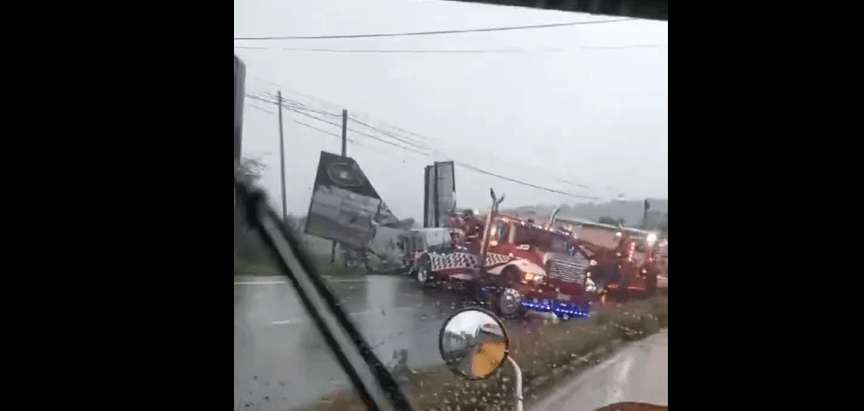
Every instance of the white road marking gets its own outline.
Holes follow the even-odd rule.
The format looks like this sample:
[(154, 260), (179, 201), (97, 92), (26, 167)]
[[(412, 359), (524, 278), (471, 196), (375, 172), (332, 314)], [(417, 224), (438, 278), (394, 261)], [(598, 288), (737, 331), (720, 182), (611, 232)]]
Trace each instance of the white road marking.
[[(383, 312), (388, 314), (400, 311), (404, 311), (416, 309), (416, 307), (400, 307), (393, 309), (387, 310), (377, 309), (373, 309), (360, 312), (350, 313), (349, 312), (349, 316), (354, 317), (360, 316), (375, 315), (379, 315), (384, 316)], [(280, 321), (276, 321), (272, 322), (272, 325), (281, 325), (300, 324), (304, 324), (310, 322), (310, 319), (303, 317), (305, 318), (298, 318)]]
[[(263, 281), (259, 282), (234, 282), (234, 285), (246, 286), (257, 285), (278, 285), (287, 284), (287, 281)], [(325, 278), (325, 281), (329, 283), (364, 283), (369, 282), (365, 279), (356, 279), (358, 280), (350, 279), (333, 279)]]

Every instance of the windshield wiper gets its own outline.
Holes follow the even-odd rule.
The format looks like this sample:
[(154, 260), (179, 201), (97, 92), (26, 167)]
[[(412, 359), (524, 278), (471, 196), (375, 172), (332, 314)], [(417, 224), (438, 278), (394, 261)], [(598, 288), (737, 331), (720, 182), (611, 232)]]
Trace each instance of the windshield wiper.
[(267, 205), (265, 193), (255, 187), (235, 171), (234, 184), (238, 197), (238, 205), (244, 209), (246, 219), (251, 229), (259, 231), (266, 246), (272, 250), (277, 259), (277, 267), (295, 289), (303, 305), (335, 355), (338, 362), (349, 378), (368, 409), (377, 411), (402, 410), (412, 410), (410, 404), (392, 375), (375, 355), (369, 345), (343, 310), (338, 300), (329, 290), (309, 257), (301, 250), (300, 243), (271, 207)]

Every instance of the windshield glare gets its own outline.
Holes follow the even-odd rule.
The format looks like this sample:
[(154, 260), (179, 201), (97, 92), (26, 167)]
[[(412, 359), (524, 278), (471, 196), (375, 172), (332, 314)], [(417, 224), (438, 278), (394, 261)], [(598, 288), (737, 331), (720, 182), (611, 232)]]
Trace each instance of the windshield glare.
[[(341, 309), (417, 411), (516, 410), (520, 396), (529, 410), (594, 410), (615, 403), (632, 402), (668, 405), (668, 22), (441, 1), (330, 0), (295, 2), (235, 2), (235, 54), (246, 66), (241, 146), (235, 139), (235, 170), (267, 195), (265, 201), (294, 235)], [(281, 267), (280, 261), (241, 202), (235, 205), (234, 246), (234, 410), (310, 411), (367, 409)], [(455, 374), (442, 359), (440, 338), (447, 319), (468, 308), (479, 308), (500, 320), (510, 344), (508, 354), (521, 369), (523, 391), (519, 394), (517, 369), (508, 360), (487, 379), (472, 381)], [(498, 367), (505, 345), (482, 345), (467, 326), (457, 351), (463, 372)], [(658, 241), (649, 249), (635, 234)]]

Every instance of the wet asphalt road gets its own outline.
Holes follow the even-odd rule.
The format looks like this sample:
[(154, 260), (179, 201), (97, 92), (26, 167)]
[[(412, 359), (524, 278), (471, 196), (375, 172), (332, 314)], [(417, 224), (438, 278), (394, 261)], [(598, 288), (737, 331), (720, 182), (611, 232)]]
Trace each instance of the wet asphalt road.
[[(348, 389), (347, 381), (318, 332), (310, 322), (292, 288), (278, 279), (246, 278), (235, 277), (234, 294), (234, 396), (235, 410), (289, 410), (314, 403), (327, 394)], [(417, 283), (408, 277), (371, 276), (359, 279), (329, 279), (328, 283), (380, 359), (386, 364), (394, 363), (394, 351), (408, 350), (408, 366), (412, 368), (444, 364), (439, 355), (438, 338), (440, 329), (447, 318), (460, 309), (477, 304), (457, 291), (420, 289)], [(542, 320), (535, 318), (530, 321), (506, 321), (511, 336), (542, 326)]]
[(602, 407), (623, 402), (636, 402), (668, 406), (668, 330), (630, 345), (611, 358), (581, 375), (571, 382), (559, 388), (547, 398), (529, 409), (533, 411), (592, 411)]
[[(264, 279), (244, 279), (235, 277), (234, 294), (235, 409), (246, 410), (292, 409), (313, 403), (324, 395), (347, 388), (347, 381), (315, 328), (310, 322), (292, 288), (283, 282)], [(378, 356), (389, 365), (393, 360), (394, 351), (408, 349), (408, 367), (419, 367), (442, 363), (438, 348), (438, 333), (446, 317), (470, 303), (458, 293), (429, 290), (421, 291), (413, 280), (397, 277), (369, 277), (358, 280), (329, 280), (330, 286)]]

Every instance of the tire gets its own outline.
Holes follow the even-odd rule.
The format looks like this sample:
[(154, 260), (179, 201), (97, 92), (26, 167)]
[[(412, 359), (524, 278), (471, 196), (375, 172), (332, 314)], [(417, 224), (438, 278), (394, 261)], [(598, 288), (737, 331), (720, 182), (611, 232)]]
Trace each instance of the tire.
[(629, 293), (630, 278), (628, 274), (628, 267), (622, 265), (619, 269), (618, 281), (619, 299), (622, 303), (628, 303), (630, 291)]
[(516, 318), (524, 313), (521, 304), (525, 299), (518, 290), (518, 286), (523, 275), (521, 271), (515, 267), (508, 267), (501, 274), (497, 282), (500, 290), (495, 296), (493, 303), (494, 312), (503, 318)]
[(652, 272), (647, 275), (646, 284), (647, 282), (646, 289), (649, 297), (652, 297), (658, 294), (658, 270), (652, 270)]
[(431, 263), (425, 256), (423, 260), (416, 270), (413, 276), (414, 278), (421, 287), (422, 288), (434, 288), (434, 283), (432, 283), (433, 275), (431, 272)]
[(503, 318), (515, 318), (520, 316), (523, 312), (522, 306), (523, 298), (521, 294), (516, 289), (505, 287), (498, 296), (495, 306), (495, 311)]

